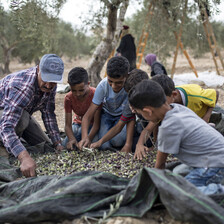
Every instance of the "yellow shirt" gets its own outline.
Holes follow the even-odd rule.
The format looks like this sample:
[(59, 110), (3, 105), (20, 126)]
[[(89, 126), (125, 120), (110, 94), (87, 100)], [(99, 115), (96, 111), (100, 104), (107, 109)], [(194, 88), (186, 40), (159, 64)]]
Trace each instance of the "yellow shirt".
[(194, 84), (188, 84), (184, 85), (176, 86), (176, 89), (180, 90), (184, 93), (186, 102), (185, 105), (186, 106), (190, 109), (194, 111), (199, 117), (203, 118), (203, 117), (207, 111), (208, 107), (215, 107), (216, 101), (216, 90), (214, 89), (204, 89), (199, 86), (200, 85)]

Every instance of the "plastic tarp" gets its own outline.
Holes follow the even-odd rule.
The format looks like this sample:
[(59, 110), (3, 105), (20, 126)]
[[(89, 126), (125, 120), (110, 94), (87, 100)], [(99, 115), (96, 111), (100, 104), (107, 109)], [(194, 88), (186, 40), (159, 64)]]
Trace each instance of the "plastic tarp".
[(108, 173), (92, 171), (79, 172), (65, 177), (57, 176), (41, 176), (13, 181), (0, 185), (0, 223), (32, 223), (44, 221), (48, 221), (57, 222), (65, 220), (70, 220), (83, 216), (96, 217), (100, 217), (109, 212), (111, 204), (115, 204), (117, 199), (122, 195), (123, 199), (118, 210), (111, 216), (118, 216), (141, 217), (152, 208), (156, 201), (160, 199), (172, 217), (179, 220), (194, 222), (198, 224), (203, 223), (219, 224), (224, 223), (224, 208), (219, 205), (224, 205), (224, 195), (216, 195), (217, 203), (211, 198), (203, 194), (181, 176), (177, 176), (168, 170), (160, 170), (152, 168), (143, 168), (140, 172), (131, 179), (121, 178)]

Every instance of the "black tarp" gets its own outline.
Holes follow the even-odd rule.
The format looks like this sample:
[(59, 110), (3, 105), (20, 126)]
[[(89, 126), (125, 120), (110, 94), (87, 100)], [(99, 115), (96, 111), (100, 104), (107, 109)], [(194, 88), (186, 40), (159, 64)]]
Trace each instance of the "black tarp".
[(118, 210), (111, 216), (118, 216), (141, 217), (152, 208), (156, 200), (159, 198), (172, 217), (179, 220), (194, 222), (198, 224), (203, 223), (219, 224), (224, 223), (224, 209), (220, 205), (224, 205), (224, 195), (213, 196), (221, 204), (219, 204), (209, 197), (204, 195), (191, 184), (182, 177), (174, 174), (168, 170), (161, 170), (150, 168), (144, 168), (135, 176), (131, 180), (123, 178), (107, 173), (92, 171), (79, 172), (65, 177), (57, 176), (43, 176), (13, 181), (0, 185), (0, 223), (31, 223), (45, 221), (53, 221), (57, 222), (65, 220), (71, 220), (85, 215), (92, 217), (101, 217), (110, 210), (110, 205), (115, 203), (117, 198), (122, 195), (123, 199)]

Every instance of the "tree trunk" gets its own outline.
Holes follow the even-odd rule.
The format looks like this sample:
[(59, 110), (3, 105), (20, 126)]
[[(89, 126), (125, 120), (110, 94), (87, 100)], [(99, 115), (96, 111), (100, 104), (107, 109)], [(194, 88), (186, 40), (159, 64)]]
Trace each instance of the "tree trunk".
[(9, 74), (10, 72), (9, 66), (10, 62), (11, 49), (6, 48), (4, 49), (3, 50), (4, 60), (4, 64), (3, 73), (5, 74)]
[(10, 62), (11, 53), (13, 49), (14, 49), (18, 42), (19, 41), (16, 41), (10, 45), (9, 44), (6, 37), (2, 36), (1, 35), (0, 42), (0, 47), (2, 48), (3, 54), (3, 61), (4, 67), (2, 68), (3, 72), (3, 74), (9, 74), (10, 72), (9, 66)]
[(122, 4), (120, 8), (119, 16), (117, 22), (116, 30), (114, 38), (112, 45), (113, 45), (113, 49), (116, 48), (116, 47), (118, 44), (120, 38), (121, 30), (122, 32), (122, 27), (124, 20), (125, 15), (129, 4), (129, 0), (124, 0), (122, 3)]
[[(100, 81), (101, 80), (100, 73), (103, 67), (113, 48), (119, 39), (119, 35), (117, 41), (114, 40), (117, 22), (117, 14), (118, 8), (121, 2), (129, 2), (129, 0), (119, 1), (119, 0), (115, 3), (108, 3), (106, 4), (108, 9), (108, 18), (106, 36), (100, 43), (93, 54), (92, 58), (89, 65), (87, 69), (89, 75), (89, 79), (91, 83), (92, 86), (97, 86), (97, 85)], [(122, 18), (124, 18), (125, 13), (124, 13)], [(127, 11), (126, 10), (124, 11), (123, 9), (123, 13)], [(119, 26), (121, 27), (121, 25), (119, 22)], [(127, 3), (126, 7), (126, 9), (128, 5)]]

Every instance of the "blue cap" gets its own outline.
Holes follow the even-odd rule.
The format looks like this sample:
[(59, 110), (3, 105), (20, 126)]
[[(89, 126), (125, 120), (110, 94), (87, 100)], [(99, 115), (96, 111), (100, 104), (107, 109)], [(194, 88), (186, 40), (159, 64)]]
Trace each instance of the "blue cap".
[(41, 58), (40, 62), (39, 67), (41, 75), (41, 79), (45, 82), (51, 82), (58, 83), (62, 83), (63, 81), (64, 64), (61, 58), (58, 56), (54, 54), (46, 54)]

